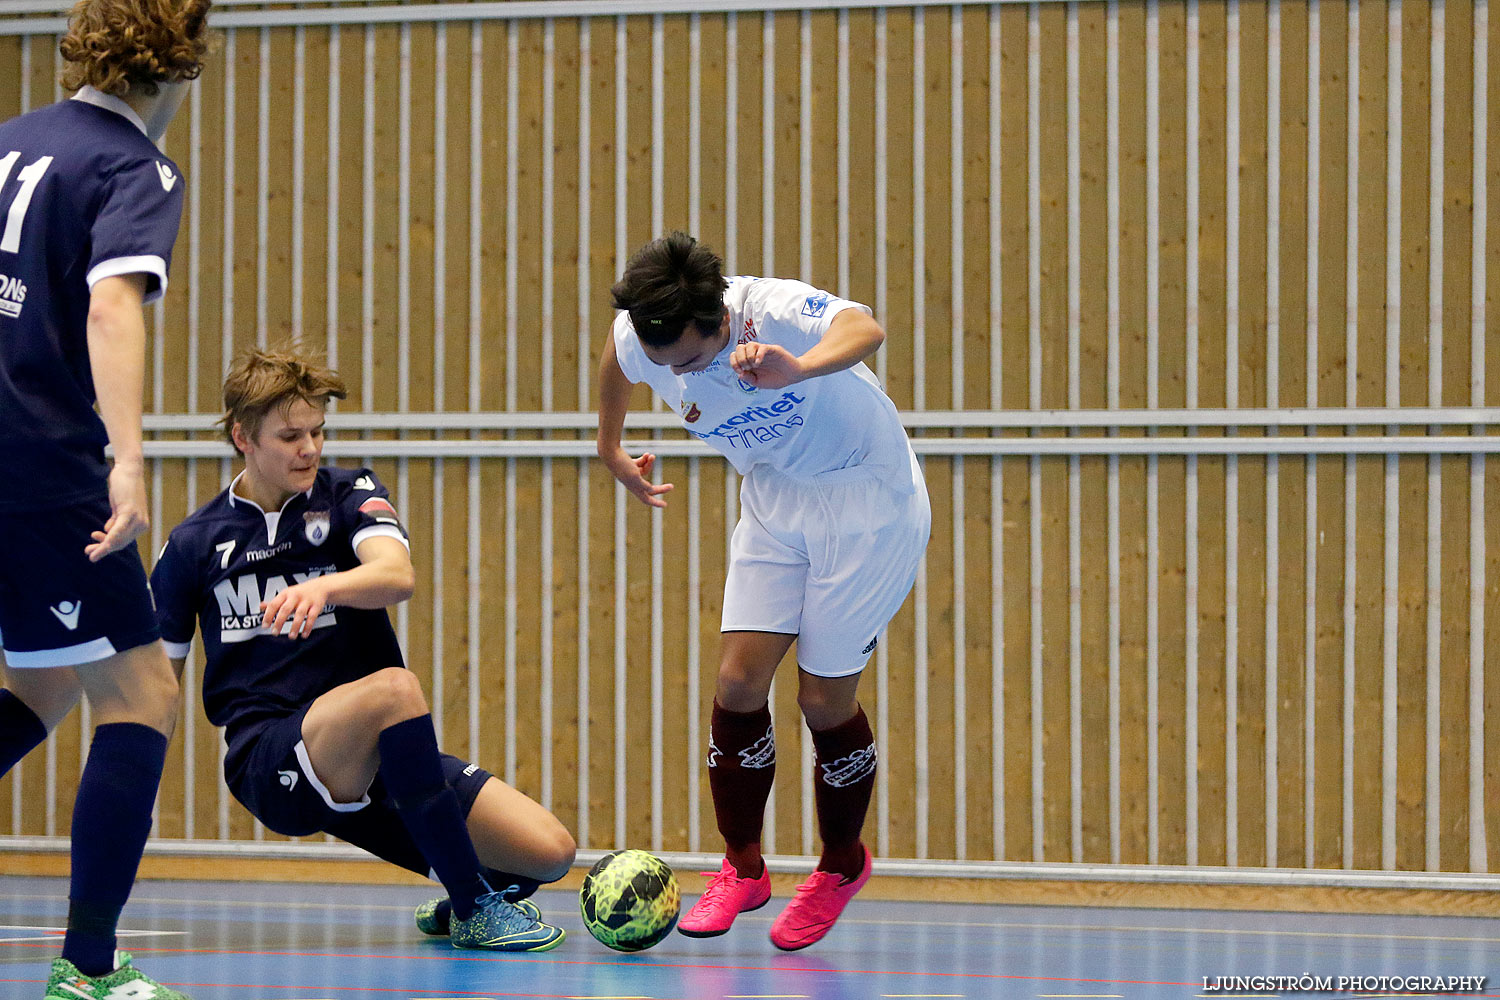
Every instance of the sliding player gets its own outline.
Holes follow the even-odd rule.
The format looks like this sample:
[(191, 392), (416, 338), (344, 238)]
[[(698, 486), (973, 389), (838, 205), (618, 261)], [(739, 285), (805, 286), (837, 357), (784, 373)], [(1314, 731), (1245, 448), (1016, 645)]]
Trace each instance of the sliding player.
[(418, 908), (418, 926), (427, 933), (449, 933), (454, 947), (543, 952), (562, 942), (564, 930), (542, 922), (526, 895), (565, 874), (575, 857), (574, 839), (549, 811), (480, 768), (439, 752), (433, 722), (417, 677), (406, 668), (386, 609), (411, 597), (415, 583), (408, 538), (385, 488), (372, 471), (322, 467), (325, 405), (346, 393), (338, 375), (293, 352), (252, 350), (238, 360), (226, 378), (224, 427), (245, 465), (227, 489), (174, 528), (150, 577), (168, 653), (180, 672), (196, 629), (201, 629), (206, 659), (202, 695), (209, 720), (226, 728), (225, 779), (236, 798), (269, 829), (292, 837), (327, 832), (402, 867), (441, 880), (449, 898)]

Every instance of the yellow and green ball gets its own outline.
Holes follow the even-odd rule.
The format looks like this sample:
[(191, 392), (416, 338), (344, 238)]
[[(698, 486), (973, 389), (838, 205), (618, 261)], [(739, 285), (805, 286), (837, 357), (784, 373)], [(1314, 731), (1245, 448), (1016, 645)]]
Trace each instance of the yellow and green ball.
[(675, 926), (680, 906), (680, 891), (671, 868), (659, 858), (645, 851), (629, 849), (607, 854), (596, 863), (585, 878), (580, 893), (580, 906), (584, 926), (600, 942), (617, 951), (632, 952), (647, 949), (660, 942)]

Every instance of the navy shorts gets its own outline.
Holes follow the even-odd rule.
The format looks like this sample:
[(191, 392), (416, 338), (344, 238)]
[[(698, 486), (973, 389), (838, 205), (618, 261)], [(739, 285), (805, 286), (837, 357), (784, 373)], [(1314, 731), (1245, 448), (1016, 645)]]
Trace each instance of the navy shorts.
[[(294, 714), (267, 724), (252, 738), (242, 766), (229, 782), (230, 790), (248, 811), (274, 832), (290, 836), (305, 836), (320, 832), (328, 833), (389, 862), (428, 877), (431, 868), (405, 826), (378, 776), (358, 803), (337, 803), (314, 773), (303, 744), (301, 728), (309, 704)], [(491, 773), (448, 754), (440, 755), (445, 778), (457, 796), (465, 817)]]
[(101, 529), (112, 513), (106, 496), (96, 500), (45, 511), (0, 513), (0, 537), (6, 538), (6, 557), (0, 561), (0, 644), (9, 667), (20, 668), (73, 666), (90, 663), (159, 639), (158, 625), (141, 559), (134, 543), (92, 564), (83, 551), (92, 542), (91, 532)]

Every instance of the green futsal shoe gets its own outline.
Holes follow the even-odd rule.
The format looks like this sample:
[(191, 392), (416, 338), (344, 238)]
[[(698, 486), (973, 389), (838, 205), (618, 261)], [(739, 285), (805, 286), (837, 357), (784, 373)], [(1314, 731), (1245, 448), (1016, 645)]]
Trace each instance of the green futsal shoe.
[[(445, 897), (427, 901), (417, 906), (414, 914), (416, 927), (421, 933), (431, 936), (446, 936), (450, 935), (451, 905)], [(520, 910), (532, 919), (540, 922), (541, 912), (530, 899), (510, 900)]]
[(95, 977), (85, 976), (69, 961), (60, 957), (54, 960), (44, 1000), (114, 1000), (119, 997), (134, 1000), (191, 1000), (186, 995), (163, 986), (134, 968), (129, 953), (117, 952), (119, 967), (106, 975)]
[(423, 934), (431, 936), (448, 936), (450, 928), (450, 905), (445, 897), (422, 902), (416, 907), (414, 916), (417, 929)]
[(535, 905), (523, 900), (519, 903), (508, 902), (500, 892), (491, 892), (477, 899), (475, 912), (465, 921), (453, 916), (450, 920), (450, 941), (455, 948), (524, 952), (548, 951), (561, 943), (565, 936), (564, 930), (540, 921)]

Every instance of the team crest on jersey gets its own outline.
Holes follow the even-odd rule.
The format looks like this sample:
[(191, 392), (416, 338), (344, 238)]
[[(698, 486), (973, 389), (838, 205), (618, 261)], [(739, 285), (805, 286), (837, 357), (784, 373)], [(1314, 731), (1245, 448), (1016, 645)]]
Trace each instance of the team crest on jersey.
[(695, 402), (684, 401), (682, 404), (682, 418), (687, 423), (695, 423), (701, 418), (702, 414), (700, 409)]
[(806, 298), (801, 309), (801, 315), (813, 318), (819, 318), (823, 316), (829, 302), (829, 297), (826, 292), (818, 291)]
[(311, 511), (304, 513), (305, 528), (304, 533), (308, 541), (315, 545), (322, 545), (329, 537), (331, 526), (331, 511)]

